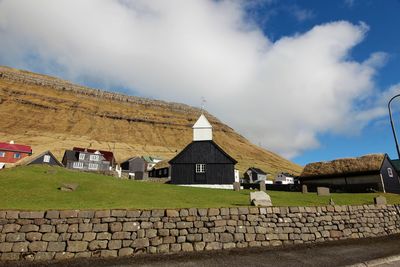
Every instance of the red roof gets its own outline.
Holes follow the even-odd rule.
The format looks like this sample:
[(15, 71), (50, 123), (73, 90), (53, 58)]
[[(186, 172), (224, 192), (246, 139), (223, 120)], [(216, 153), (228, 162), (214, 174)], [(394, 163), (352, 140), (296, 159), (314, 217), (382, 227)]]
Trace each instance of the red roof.
[(32, 150), (30, 146), (17, 144), (13, 144), (2, 142), (0, 142), (0, 150), (4, 150), (17, 152), (28, 153), (32, 153)]
[(104, 157), (104, 158), (112, 164), (113, 164), (115, 160), (114, 157), (113, 152), (109, 151), (106, 151), (94, 149), (85, 148), (75, 147), (74, 146), (73, 151), (78, 151), (82, 152), (86, 151), (90, 153), (95, 153), (93, 152), (99, 151)]

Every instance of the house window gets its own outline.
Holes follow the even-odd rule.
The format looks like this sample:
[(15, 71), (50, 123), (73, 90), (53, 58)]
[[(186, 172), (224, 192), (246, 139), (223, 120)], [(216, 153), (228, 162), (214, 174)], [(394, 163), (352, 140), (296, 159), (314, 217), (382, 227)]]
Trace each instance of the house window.
[(207, 165), (203, 164), (196, 164), (196, 173), (205, 173), (205, 166)]
[(393, 173), (391, 168), (387, 168), (388, 175), (389, 177), (393, 177)]
[(164, 169), (164, 175), (168, 174), (167, 173), (167, 169)]
[(0, 152), (0, 157), (5, 157), (5, 152)]
[(83, 162), (73, 162), (73, 168), (75, 168), (82, 169), (83, 167)]
[(84, 153), (80, 153), (79, 156), (79, 160), (85, 160), (85, 154)]
[(50, 155), (44, 155), (43, 162), (48, 163), (50, 162)]
[(98, 170), (99, 165), (96, 163), (89, 163), (88, 168), (90, 170)]
[(100, 158), (99, 155), (90, 155), (89, 159), (90, 157), (90, 161), (99, 161)]
[(14, 156), (15, 159), (17, 159), (21, 157), (20, 153), (15, 153)]

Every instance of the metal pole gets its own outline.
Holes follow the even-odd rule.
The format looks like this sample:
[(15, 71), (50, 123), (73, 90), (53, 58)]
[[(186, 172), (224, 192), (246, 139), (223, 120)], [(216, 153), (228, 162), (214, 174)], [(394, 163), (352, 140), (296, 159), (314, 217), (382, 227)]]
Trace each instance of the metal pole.
[(400, 94), (398, 94), (391, 98), (389, 102), (388, 103), (389, 114), (390, 120), (391, 125), (393, 134), (395, 140), (396, 148), (399, 160), (400, 158), (400, 152), (395, 129), (392, 116), (391, 107), (391, 102), (396, 98), (400, 96)]

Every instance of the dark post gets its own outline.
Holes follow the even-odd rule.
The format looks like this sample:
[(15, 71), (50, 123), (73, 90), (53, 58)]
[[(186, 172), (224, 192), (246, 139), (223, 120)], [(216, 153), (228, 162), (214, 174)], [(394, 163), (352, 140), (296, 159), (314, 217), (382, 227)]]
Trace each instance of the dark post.
[(399, 160), (400, 158), (400, 152), (398, 143), (395, 129), (392, 116), (391, 107), (391, 102), (396, 98), (400, 96), (400, 94), (398, 94), (391, 98), (389, 102), (388, 101), (388, 106), (390, 121), (392, 129), (393, 134), (394, 136), (396, 148), (398, 156)]

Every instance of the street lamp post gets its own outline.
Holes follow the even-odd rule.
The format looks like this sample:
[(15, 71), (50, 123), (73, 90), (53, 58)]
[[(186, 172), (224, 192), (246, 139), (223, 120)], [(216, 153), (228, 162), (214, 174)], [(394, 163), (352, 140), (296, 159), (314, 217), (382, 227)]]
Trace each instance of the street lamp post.
[(388, 101), (388, 106), (390, 121), (394, 138), (395, 139), (395, 143), (398, 156), (399, 160), (400, 158), (400, 152), (397, 137), (393, 121), (391, 109), (391, 102), (396, 98), (400, 96), (400, 94), (398, 94), (391, 98), (389, 102)]

